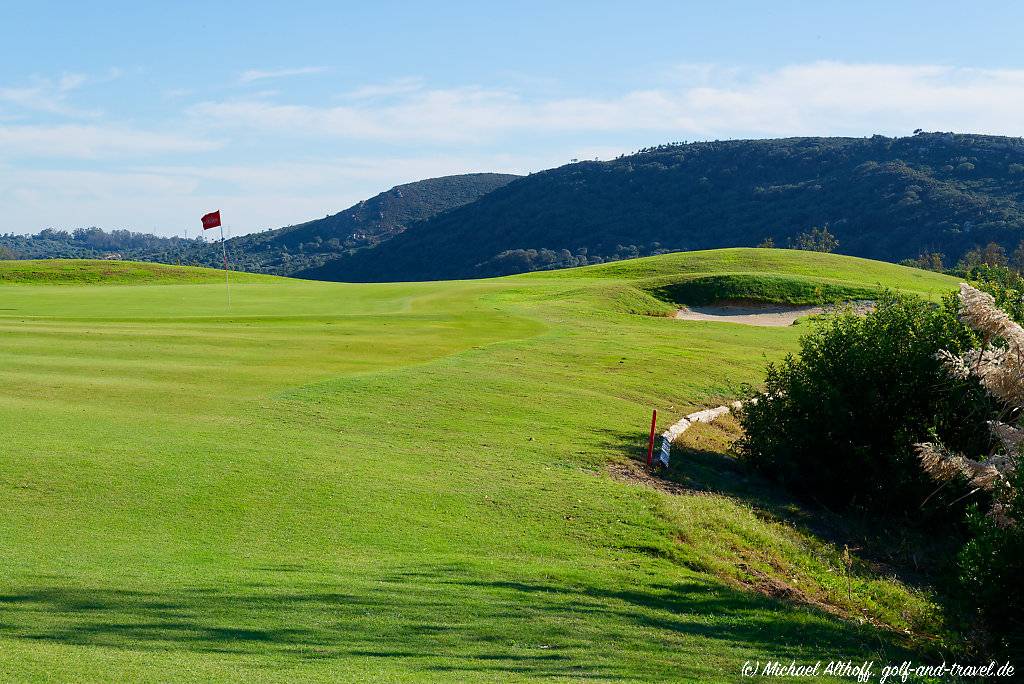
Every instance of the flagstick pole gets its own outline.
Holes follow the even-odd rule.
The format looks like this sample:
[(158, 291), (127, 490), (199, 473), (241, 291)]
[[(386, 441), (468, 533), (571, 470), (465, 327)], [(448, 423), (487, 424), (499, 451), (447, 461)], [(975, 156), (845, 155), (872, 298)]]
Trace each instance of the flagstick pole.
[(226, 251), (226, 246), (224, 238), (224, 232), (223, 225), (221, 225), (220, 230), (222, 243), (223, 259), (225, 274), (225, 279), (227, 302), (227, 306), (230, 307), (230, 300), (229, 277), (228, 265)]

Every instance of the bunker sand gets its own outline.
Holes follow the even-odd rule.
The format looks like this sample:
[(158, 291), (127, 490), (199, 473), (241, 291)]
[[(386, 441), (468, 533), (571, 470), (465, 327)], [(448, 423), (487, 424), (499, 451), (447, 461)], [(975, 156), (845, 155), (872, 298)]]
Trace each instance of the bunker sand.
[(682, 320), (724, 322), (758, 326), (781, 327), (792, 325), (798, 318), (824, 313), (825, 309), (819, 306), (757, 306), (721, 305), (715, 306), (685, 307), (677, 311), (674, 317)]
[(858, 300), (841, 304), (831, 304), (824, 306), (801, 306), (762, 304), (746, 302), (728, 303), (724, 302), (716, 305), (684, 307), (675, 312), (674, 318), (683, 320), (725, 322), (768, 327), (783, 327), (791, 325), (801, 318), (830, 312), (848, 307), (861, 316), (874, 309), (874, 302), (866, 300)]

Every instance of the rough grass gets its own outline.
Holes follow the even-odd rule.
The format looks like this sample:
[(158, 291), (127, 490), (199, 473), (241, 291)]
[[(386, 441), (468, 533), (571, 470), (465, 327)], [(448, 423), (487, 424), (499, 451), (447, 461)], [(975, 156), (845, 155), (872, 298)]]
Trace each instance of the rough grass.
[[(687, 485), (692, 491), (668, 499), (665, 516), (686, 531), (688, 562), (727, 580), (770, 596), (781, 597), (895, 633), (908, 635), (918, 649), (931, 650), (946, 646), (942, 612), (932, 591), (910, 586), (896, 578), (902, 568), (880, 563), (876, 557), (877, 548), (864, 537), (864, 528), (884, 529), (888, 524), (877, 520), (868, 525), (792, 500), (770, 483), (738, 464), (731, 452), (732, 443), (742, 434), (737, 419), (728, 414), (709, 424), (695, 424), (675, 442), (668, 479)], [(919, 539), (916, 547), (923, 556), (936, 549)], [(854, 552), (844, 558), (844, 549), (851, 548)], [(866, 558), (859, 557), (859, 551), (868, 552)]]
[[(763, 550), (797, 544), (775, 526), (742, 527), (726, 508), (677, 509), (667, 494), (609, 479), (606, 465), (642, 454), (651, 407), (658, 407), (662, 425), (761, 379), (764, 363), (795, 349), (798, 331), (634, 315), (668, 307), (641, 287), (649, 272), (734, 269), (729, 251), (645, 261), (635, 280), (624, 263), (615, 277), (576, 276), (571, 272), (480, 281), (354, 285), (262, 278), (236, 284), (228, 310), (218, 272), (181, 272), (182, 283), (128, 284), (119, 276), (92, 283), (0, 285), (0, 536), (5, 542), (0, 599), (0, 679), (22, 681), (525, 681), (530, 680), (733, 681), (746, 659), (897, 658), (906, 640), (786, 596), (767, 597), (732, 577), (741, 562), (758, 568)], [(885, 286), (940, 287), (941, 279), (920, 284), (897, 267), (878, 265)], [(819, 269), (820, 256), (779, 251), (786, 270)], [(830, 277), (860, 276), (856, 263)], [(57, 273), (77, 266), (51, 262)]]

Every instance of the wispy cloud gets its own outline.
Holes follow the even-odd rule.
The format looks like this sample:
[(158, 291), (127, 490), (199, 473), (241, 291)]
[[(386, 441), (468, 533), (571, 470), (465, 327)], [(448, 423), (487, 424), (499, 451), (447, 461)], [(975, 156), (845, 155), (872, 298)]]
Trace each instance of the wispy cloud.
[[(498, 154), (470, 156), (459, 155), (346, 157), (319, 161), (242, 164), (126, 165), (117, 170), (47, 169), (18, 169), (0, 164), (0, 196), (11, 199), (5, 208), (2, 230), (33, 233), (47, 226), (71, 228), (86, 225), (118, 227), (128, 224), (134, 229), (173, 233), (195, 225), (198, 216), (209, 207), (220, 207), (236, 234), (297, 223), (336, 212), (396, 184), (450, 174), (477, 171), (524, 172), (537, 169), (535, 157)], [(570, 154), (543, 160), (542, 167), (566, 161)]]
[(103, 74), (87, 74), (75, 72), (67, 72), (56, 78), (35, 77), (26, 85), (4, 86), (0, 87), (0, 103), (24, 112), (53, 114), (76, 118), (97, 118), (103, 113), (95, 109), (84, 109), (74, 106), (70, 101), (73, 94), (86, 86), (108, 83), (118, 79), (124, 74), (120, 68), (110, 68)]
[(223, 142), (192, 136), (133, 129), (109, 125), (0, 125), (0, 151), (5, 157), (99, 159), (104, 158), (127, 158), (159, 154), (177, 154), (202, 152), (217, 149), (223, 146)]
[(191, 89), (183, 88), (170, 88), (162, 91), (161, 96), (163, 100), (179, 100), (191, 96), (195, 92)]
[(58, 92), (65, 93), (79, 88), (87, 82), (88, 78), (86, 75), (78, 73), (66, 73), (59, 78), (56, 84)]
[(307, 66), (296, 68), (287, 68), (268, 70), (260, 70), (254, 69), (245, 71), (240, 75), (239, 80), (242, 83), (248, 83), (259, 80), (285, 78), (304, 75), (322, 73), (327, 71), (327, 67), (321, 66)]
[(818, 62), (766, 71), (742, 71), (705, 65), (680, 68), (681, 79), (663, 86), (602, 97), (534, 99), (507, 89), (475, 88), (429, 89), (413, 81), (362, 87), (350, 94), (353, 101), (340, 106), (316, 106), (245, 100), (205, 102), (190, 110), (196, 116), (228, 127), (253, 128), (282, 134), (391, 141), (416, 140), (441, 144), (486, 142), (517, 133), (651, 132), (672, 137), (708, 137), (806, 135), (863, 135), (875, 132), (908, 132), (916, 128), (1024, 134), (1024, 123), (1018, 114), (1024, 107), (1024, 70), (971, 69), (928, 65), (853, 64), (834, 62)]
[[(137, 228), (171, 231), (194, 222), (197, 208), (217, 205), (230, 211), (236, 231), (273, 227), (332, 213), (395, 184), (432, 176), (475, 171), (531, 172), (576, 158), (612, 157), (631, 142), (654, 143), (667, 140), (805, 135), (909, 134), (914, 128), (1024, 135), (1024, 70), (971, 69), (937, 65), (858, 64), (824, 61), (770, 69), (745, 69), (713, 64), (684, 65), (662, 73), (651, 86), (572, 98), (547, 84), (539, 90), (522, 81), (515, 87), (437, 87), (415, 77), (364, 85), (341, 95), (325, 94), (321, 105), (287, 101), (287, 93), (246, 87), (246, 98), (217, 100), (166, 107), (170, 122), (114, 123), (99, 117), (78, 125), (47, 125), (41, 118), (25, 124), (22, 112), (72, 110), (73, 95), (94, 81), (75, 73), (0, 90), (0, 161), (0, 194), (6, 199), (4, 228), (34, 231), (46, 225), (115, 225), (128, 212)], [(323, 70), (308, 68), (251, 72), (247, 83)], [(14, 166), (24, 158), (34, 163)], [(89, 165), (78, 160), (104, 160)]]
[(0, 102), (24, 110), (69, 116), (82, 116), (89, 117), (98, 116), (98, 111), (78, 109), (68, 103), (69, 95), (80, 88), (90, 80), (88, 76), (78, 73), (67, 73), (56, 79), (36, 78), (28, 85), (0, 87)]
[(414, 77), (409, 77), (378, 84), (365, 85), (343, 94), (346, 99), (362, 100), (405, 95), (424, 89), (425, 83), (422, 78)]

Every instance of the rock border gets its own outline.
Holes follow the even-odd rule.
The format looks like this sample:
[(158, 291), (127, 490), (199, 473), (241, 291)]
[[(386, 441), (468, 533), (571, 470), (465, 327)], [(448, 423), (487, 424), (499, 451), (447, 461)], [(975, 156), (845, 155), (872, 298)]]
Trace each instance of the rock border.
[[(687, 415), (675, 423), (662, 433), (662, 440), (660, 452), (655, 460), (668, 468), (672, 443), (694, 423), (709, 423), (721, 416), (743, 406), (744, 402), (738, 400), (728, 404), (695, 412)], [(756, 397), (747, 401), (756, 403)]]

